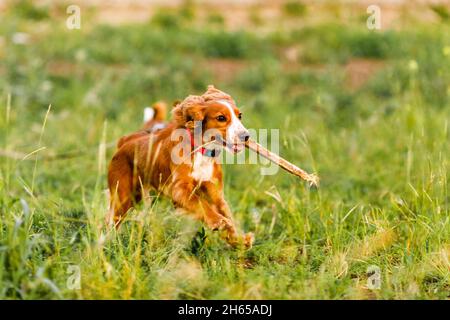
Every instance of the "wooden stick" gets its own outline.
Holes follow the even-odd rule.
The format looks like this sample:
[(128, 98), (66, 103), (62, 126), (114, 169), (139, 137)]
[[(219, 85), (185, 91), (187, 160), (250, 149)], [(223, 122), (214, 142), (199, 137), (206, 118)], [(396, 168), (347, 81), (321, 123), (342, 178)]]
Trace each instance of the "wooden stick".
[(251, 139), (246, 142), (246, 147), (251, 150), (259, 154), (265, 158), (276, 164), (282, 168), (290, 173), (295, 175), (308, 182), (311, 188), (313, 186), (318, 187), (319, 181), (319, 177), (314, 174), (310, 174), (291, 163), (282, 158), (276, 154), (270, 151)]

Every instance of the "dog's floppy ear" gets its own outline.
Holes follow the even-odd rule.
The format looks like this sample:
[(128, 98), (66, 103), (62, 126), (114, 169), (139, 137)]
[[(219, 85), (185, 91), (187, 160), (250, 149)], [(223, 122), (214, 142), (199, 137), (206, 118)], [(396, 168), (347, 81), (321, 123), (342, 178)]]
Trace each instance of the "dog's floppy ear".
[(196, 104), (198, 105), (193, 105), (185, 107), (183, 111), (183, 113), (185, 121), (185, 127), (188, 128), (194, 128), (195, 126), (196, 125), (201, 124), (204, 119), (205, 115), (205, 107), (204, 105), (200, 105)]
[(202, 104), (185, 104), (181, 103), (174, 108), (172, 112), (174, 121), (180, 126), (188, 128), (192, 128), (199, 122), (201, 123), (204, 119), (206, 106)]

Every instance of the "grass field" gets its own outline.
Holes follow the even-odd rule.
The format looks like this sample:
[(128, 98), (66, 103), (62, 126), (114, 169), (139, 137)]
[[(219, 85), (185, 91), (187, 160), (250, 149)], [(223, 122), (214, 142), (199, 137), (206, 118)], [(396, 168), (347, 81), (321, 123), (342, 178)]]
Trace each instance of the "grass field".
[[(92, 11), (85, 15), (81, 30), (67, 30), (64, 6), (54, 8), (60, 18), (49, 17), (48, 10), (23, 1), (5, 11), (0, 24), (0, 299), (448, 299), (450, 295), (450, 196), (449, 192), (450, 46), (450, 24), (444, 14), (434, 23), (405, 20), (404, 27), (373, 32), (366, 28), (366, 11), (361, 11), (361, 17), (344, 23), (329, 18), (302, 27), (272, 28), (269, 32), (230, 30), (224, 27), (219, 13), (211, 14), (202, 28), (195, 25), (195, 6), (158, 12), (150, 22), (111, 26), (94, 23)], [(244, 111), (244, 124), (250, 128), (280, 128), (280, 155), (321, 176), (321, 187), (315, 191), (283, 171), (273, 176), (261, 176), (257, 165), (225, 165), (225, 192), (241, 230), (255, 232), (256, 242), (250, 251), (231, 249), (213, 232), (203, 230), (200, 223), (176, 215), (170, 201), (159, 197), (131, 212), (119, 233), (102, 234), (106, 205), (106, 167), (114, 149), (109, 144), (141, 126), (143, 107), (159, 99), (170, 101), (203, 92), (209, 83), (233, 95)], [(292, 5), (285, 18), (294, 21), (309, 13), (306, 7)], [(373, 265), (380, 269), (380, 289), (367, 287)], [(257, 27), (261, 22), (255, 13), (252, 19)], [(74, 280), (80, 270), (80, 287)]]

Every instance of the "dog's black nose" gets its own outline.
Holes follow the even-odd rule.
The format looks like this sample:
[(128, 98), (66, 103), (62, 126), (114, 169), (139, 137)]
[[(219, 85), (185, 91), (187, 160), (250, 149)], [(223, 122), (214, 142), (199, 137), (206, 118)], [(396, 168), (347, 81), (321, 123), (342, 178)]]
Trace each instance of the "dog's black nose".
[(240, 132), (238, 136), (241, 141), (244, 142), (248, 141), (250, 137), (250, 135), (248, 131), (245, 131), (241, 133)]

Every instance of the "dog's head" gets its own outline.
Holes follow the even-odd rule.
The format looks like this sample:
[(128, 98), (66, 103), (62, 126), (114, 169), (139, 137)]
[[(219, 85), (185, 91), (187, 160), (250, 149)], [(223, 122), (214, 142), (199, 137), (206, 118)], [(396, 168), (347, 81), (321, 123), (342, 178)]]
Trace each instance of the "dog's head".
[(243, 150), (246, 142), (249, 138), (249, 133), (243, 125), (241, 121), (242, 114), (231, 97), (227, 94), (217, 89), (212, 86), (208, 86), (208, 90), (201, 96), (189, 96), (182, 102), (176, 105), (173, 111), (173, 118), (179, 127), (195, 131), (195, 135), (200, 131), (202, 135), (202, 143), (214, 140), (214, 143), (226, 147), (231, 153), (237, 153)]

